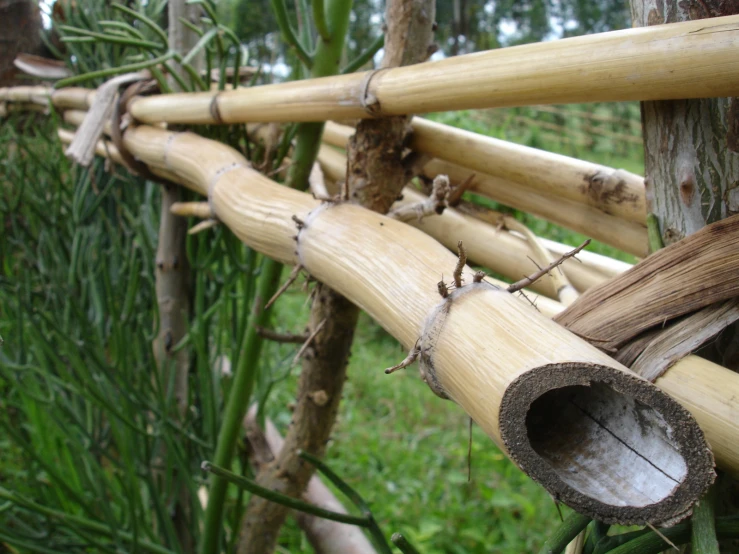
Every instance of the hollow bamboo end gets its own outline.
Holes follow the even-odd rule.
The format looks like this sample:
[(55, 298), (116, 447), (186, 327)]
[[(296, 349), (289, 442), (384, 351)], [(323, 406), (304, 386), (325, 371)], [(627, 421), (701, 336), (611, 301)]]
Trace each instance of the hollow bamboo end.
[(698, 500), (715, 478), (713, 456), (697, 423), (682, 406), (648, 382), (613, 368), (589, 363), (561, 363), (538, 367), (518, 377), (505, 392), (500, 408), (500, 428), (503, 441), (511, 457), (525, 472), (544, 486), (555, 499), (586, 515), (610, 524), (671, 524), (688, 515), (694, 502)]

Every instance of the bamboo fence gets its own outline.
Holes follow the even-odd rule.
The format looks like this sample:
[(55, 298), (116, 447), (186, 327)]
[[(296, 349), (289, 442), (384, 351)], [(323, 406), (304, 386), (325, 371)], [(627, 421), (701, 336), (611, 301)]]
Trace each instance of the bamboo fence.
[[(520, 237), (451, 208), (447, 208), (442, 215), (407, 222), (422, 230), (455, 252), (459, 239), (464, 242), (470, 260), (510, 279), (517, 280), (531, 273), (537, 269), (533, 260), (535, 255), (531, 247)], [(603, 282), (612, 275), (602, 270), (600, 265), (586, 261), (567, 260), (562, 265), (564, 273), (576, 288), (581, 292)], [(346, 156), (334, 149), (324, 145), (319, 150), (318, 159), (327, 177), (336, 182), (343, 180), (346, 175)], [(531, 285), (531, 289), (550, 298), (557, 299), (557, 291), (551, 276), (547, 275)], [(395, 205), (411, 205), (423, 201), (425, 197), (410, 187), (406, 187), (403, 192), (403, 199)], [(558, 245), (557, 250), (573, 250), (562, 245)], [(624, 264), (624, 270), (628, 268), (628, 264)], [(557, 252), (560, 256), (566, 252)]]
[[(445, 215), (411, 223), (435, 238), (451, 250), (456, 250), (458, 240), (464, 240), (471, 260), (513, 280), (517, 280), (536, 270), (535, 253), (522, 237), (514, 235), (502, 229), (496, 229), (473, 217), (454, 210), (448, 210)], [(569, 260), (562, 265), (565, 274), (575, 288), (581, 292), (629, 268), (630, 264), (620, 263), (605, 257), (584, 252), (579, 261)], [(346, 168), (346, 155), (323, 144), (319, 152), (319, 160), (327, 177), (335, 182), (344, 180)], [(543, 277), (531, 285), (531, 289), (552, 299), (558, 299), (556, 277), (550, 274)], [(78, 127), (88, 112), (68, 108), (63, 114), (64, 121)], [(404, 192), (406, 198), (397, 205), (409, 205), (414, 202), (420, 202), (424, 198), (417, 192), (407, 187)], [(558, 257), (573, 248), (555, 243), (550, 243)], [(344, 129), (334, 124), (331, 128), (331, 136), (335, 138), (337, 128), (344, 133)], [(551, 313), (552, 307), (541, 306), (542, 310)], [(105, 124), (105, 132), (110, 135), (110, 125)], [(104, 147), (99, 143), (98, 152)]]
[[(441, 298), (437, 284), (441, 273), (453, 270), (457, 259), (433, 239), (407, 225), (350, 204), (323, 204), (306, 194), (281, 187), (249, 168), (245, 160), (232, 149), (189, 133), (171, 133), (149, 127), (127, 129), (124, 138), (125, 147), (157, 173), (164, 174), (207, 196), (215, 217), (234, 231), (246, 244), (283, 263), (302, 263), (312, 275), (354, 301), (410, 349), (420, 337), (424, 378), (437, 393), (454, 399), (520, 466), (558, 498), (581, 511), (610, 522), (664, 521), (684, 514), (712, 479), (712, 457), (694, 420), (676, 402), (589, 344), (569, 333), (499, 287), (500, 282), (470, 283)], [(636, 430), (632, 436), (621, 436), (622, 441), (594, 439), (604, 429), (593, 421), (615, 428)], [(584, 417), (575, 404), (595, 418)], [(303, 222), (297, 230), (292, 216)]]
[[(424, 166), (423, 173), (431, 179), (439, 174), (448, 174), (453, 181), (462, 182), (474, 174), (470, 190), (517, 209), (528, 212), (611, 245), (637, 256), (644, 256), (648, 253), (646, 229), (646, 203), (643, 178), (632, 173), (479, 135), (419, 118), (413, 118), (412, 123), (411, 147), (422, 153), (437, 157)], [(327, 123), (324, 139), (328, 144), (343, 148), (353, 132), (351, 127)]]
[[(468, 266), (460, 266), (467, 283), (452, 289), (438, 279), (455, 271), (458, 259), (430, 236), (408, 225), (348, 203), (324, 203), (306, 194), (279, 186), (249, 167), (248, 162), (233, 149), (190, 133), (175, 133), (146, 125), (128, 127), (123, 136), (124, 148), (156, 174), (206, 195), (211, 217), (226, 225), (247, 245), (279, 262), (301, 266), (363, 309), (419, 358), (422, 378), (437, 395), (455, 400), (518, 465), (559, 500), (596, 519), (611, 523), (661, 523), (685, 516), (713, 480), (713, 457), (705, 439), (713, 446), (717, 460), (732, 472), (738, 472), (736, 375), (693, 356), (684, 359), (658, 379), (660, 389), (546, 317), (560, 311), (561, 304), (541, 298), (542, 314), (506, 291), (503, 282), (475, 277)], [(739, 15), (702, 21), (642, 28), (493, 51), (408, 67), (222, 92), (138, 98), (130, 104), (130, 114), (140, 122), (209, 123), (304, 121), (365, 118), (442, 110), (553, 103), (733, 96), (739, 88)], [(570, 165), (563, 175), (552, 175), (564, 160), (540, 155), (536, 166), (548, 179), (532, 180), (521, 162), (502, 163), (506, 156), (529, 156), (535, 153), (417, 121), (417, 149), (436, 157), (423, 170), (430, 176), (445, 172), (458, 182), (479, 171), (473, 189), (504, 203), (608, 240), (637, 255), (645, 255), (644, 202), (637, 176), (616, 176), (614, 187), (627, 193), (618, 202), (593, 190), (613, 176), (583, 165)], [(52, 103), (61, 108), (87, 109), (95, 92), (83, 89), (51, 91), (39, 87), (0, 90), (0, 102)], [(116, 160), (122, 154), (101, 141), (96, 152)], [(497, 155), (496, 164), (484, 158)]]
[(177, 94), (138, 99), (131, 107), (133, 117), (142, 122), (201, 123), (227, 123), (336, 120), (493, 107), (609, 101), (652, 100), (735, 96), (739, 87), (739, 58), (735, 55), (739, 41), (739, 16), (726, 16), (704, 20), (638, 28), (481, 52), (406, 67), (241, 89), (217, 93)]

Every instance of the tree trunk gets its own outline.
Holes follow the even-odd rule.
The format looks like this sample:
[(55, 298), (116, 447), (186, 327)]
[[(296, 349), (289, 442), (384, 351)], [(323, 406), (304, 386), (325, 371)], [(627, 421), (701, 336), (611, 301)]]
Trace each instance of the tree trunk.
[[(311, 309), (310, 330), (324, 324), (304, 357), (295, 410), (283, 447), (276, 459), (259, 473), (257, 480), (264, 487), (297, 497), (303, 493), (314, 471), (313, 467), (296, 456), (299, 448), (322, 458), (334, 424), (345, 379), (348, 360), (359, 310), (341, 295), (320, 283)], [(407, 117), (379, 119), (361, 122), (349, 151), (350, 158), (347, 183), (351, 201), (386, 214), (408, 179), (401, 158), (407, 134)], [(433, 0), (388, 0), (386, 13), (387, 31), (383, 67), (407, 65), (425, 60), (430, 47), (435, 13)], [(239, 548), (240, 554), (264, 554), (274, 551), (280, 529), (290, 509), (253, 495), (243, 520)]]
[[(173, 382), (176, 405), (176, 415), (181, 421), (185, 418), (189, 403), (188, 379), (189, 375), (189, 351), (183, 348), (173, 354), (172, 349), (184, 336), (187, 330), (191, 304), (190, 269), (186, 252), (187, 219), (171, 214), (170, 207), (182, 199), (182, 188), (177, 186), (162, 185), (159, 235), (156, 256), (155, 284), (159, 315), (159, 331), (153, 346), (160, 382), (166, 384)], [(180, 18), (185, 18), (196, 24), (200, 9), (197, 5), (188, 6), (184, 0), (169, 0), (168, 31), (170, 49), (184, 54), (197, 42), (198, 36), (181, 23)], [(191, 511), (188, 487), (183, 483), (174, 490), (177, 498), (174, 504), (173, 520), (180, 544), (185, 553), (194, 552), (194, 541), (190, 526)], [(176, 80), (169, 76), (168, 83), (176, 92), (178, 88)], [(169, 378), (174, 371), (174, 380)]]
[[(712, 98), (708, 99), (642, 102), (642, 117), (645, 148), (645, 168), (648, 211), (657, 217), (663, 244), (668, 245), (698, 231), (703, 226), (739, 212), (739, 98)], [(727, 15), (739, 14), (739, 2), (723, 0), (631, 0), (633, 26), (646, 26), (687, 21)], [(739, 370), (739, 332), (736, 324), (723, 331), (712, 344), (700, 351), (701, 355), (735, 371)], [(739, 501), (736, 484), (726, 475), (720, 486), (725, 507), (716, 512), (735, 511)]]

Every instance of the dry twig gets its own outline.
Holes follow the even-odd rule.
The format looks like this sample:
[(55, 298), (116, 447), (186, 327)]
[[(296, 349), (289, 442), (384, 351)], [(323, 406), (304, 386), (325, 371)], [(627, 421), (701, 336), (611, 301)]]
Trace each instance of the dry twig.
[(398, 370), (403, 369), (414, 363), (420, 354), (421, 351), (419, 343), (420, 343), (420, 339), (419, 339), (403, 361), (396, 365), (391, 367), (384, 370), (385, 374), (390, 374)]
[(300, 358), (301, 358), (305, 351), (311, 344), (320, 331), (321, 331), (326, 323), (326, 318), (319, 323), (313, 331), (308, 337), (298, 351), (293, 360), (293, 365), (297, 363)]
[(583, 249), (591, 243), (590, 239), (588, 239), (575, 249), (563, 255), (557, 260), (545, 267), (540, 269), (533, 274), (511, 285), (506, 290), (511, 293), (519, 291), (528, 286), (560, 265), (566, 260), (575, 256)]
[(406, 206), (402, 206), (388, 213), (388, 216), (403, 222), (410, 221), (415, 218), (420, 221), (424, 216), (436, 214), (440, 215), (448, 205), (448, 198), (450, 191), (449, 178), (445, 175), (439, 175), (434, 180), (432, 193), (428, 199), (418, 203)]
[(293, 269), (290, 275), (287, 280), (277, 291), (273, 296), (267, 303), (264, 308), (265, 311), (270, 308), (274, 303), (290, 286), (297, 278), (300, 272), (303, 268), (302, 264), (297, 264)]
[(467, 253), (461, 240), (458, 243), (458, 261), (453, 274), (454, 282), (456, 288), (461, 288), (463, 281), (462, 273), (467, 261)]

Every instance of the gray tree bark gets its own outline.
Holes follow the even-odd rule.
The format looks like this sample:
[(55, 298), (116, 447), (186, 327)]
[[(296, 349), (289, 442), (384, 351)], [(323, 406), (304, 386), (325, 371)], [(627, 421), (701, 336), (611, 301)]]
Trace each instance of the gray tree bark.
[[(697, 231), (704, 226), (739, 212), (739, 98), (714, 98), (707, 99), (642, 102), (642, 118), (645, 147), (645, 169), (648, 210), (657, 217), (663, 244), (668, 245)], [(633, 26), (646, 26), (739, 14), (739, 2), (732, 0), (631, 0)], [(739, 370), (739, 328), (734, 325), (723, 331), (713, 343), (698, 353), (735, 371)], [(739, 506), (736, 481), (726, 474), (719, 483), (717, 514), (736, 513)]]

